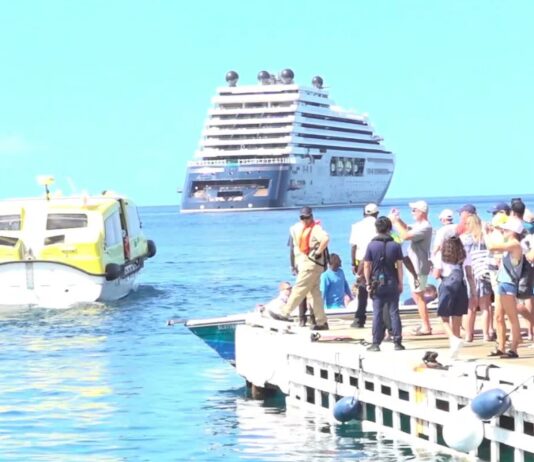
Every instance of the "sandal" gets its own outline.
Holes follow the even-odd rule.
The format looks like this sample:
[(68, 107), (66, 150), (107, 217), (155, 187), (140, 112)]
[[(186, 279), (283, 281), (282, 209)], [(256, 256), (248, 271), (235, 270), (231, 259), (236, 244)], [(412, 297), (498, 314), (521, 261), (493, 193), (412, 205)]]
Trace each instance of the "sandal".
[(488, 357), (503, 357), (501, 356), (505, 354), (502, 350), (496, 349), (492, 351), (488, 354)]
[(431, 330), (427, 332), (420, 330), (414, 330), (416, 331), (412, 331), (412, 335), (417, 336), (428, 336), (432, 335), (432, 331)]
[(519, 358), (518, 354), (515, 352), (511, 350), (506, 351), (508, 352), (502, 354), (500, 357), (502, 359), (514, 359)]

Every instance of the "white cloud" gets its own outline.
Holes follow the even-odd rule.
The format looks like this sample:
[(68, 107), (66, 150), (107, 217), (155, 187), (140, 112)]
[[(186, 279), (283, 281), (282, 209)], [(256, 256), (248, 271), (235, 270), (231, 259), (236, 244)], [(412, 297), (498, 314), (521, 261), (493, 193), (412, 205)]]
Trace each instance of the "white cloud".
[(30, 151), (32, 147), (30, 143), (22, 136), (17, 134), (0, 135), (0, 155), (17, 155), (26, 153)]

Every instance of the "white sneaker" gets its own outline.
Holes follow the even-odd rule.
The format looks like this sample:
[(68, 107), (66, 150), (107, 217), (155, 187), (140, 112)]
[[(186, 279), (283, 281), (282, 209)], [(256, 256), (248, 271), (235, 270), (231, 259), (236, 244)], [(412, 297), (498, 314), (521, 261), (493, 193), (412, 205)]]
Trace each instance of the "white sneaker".
[(459, 351), (463, 345), (463, 342), (461, 338), (454, 336), (450, 339), (450, 356), (452, 360), (456, 359), (459, 353)]

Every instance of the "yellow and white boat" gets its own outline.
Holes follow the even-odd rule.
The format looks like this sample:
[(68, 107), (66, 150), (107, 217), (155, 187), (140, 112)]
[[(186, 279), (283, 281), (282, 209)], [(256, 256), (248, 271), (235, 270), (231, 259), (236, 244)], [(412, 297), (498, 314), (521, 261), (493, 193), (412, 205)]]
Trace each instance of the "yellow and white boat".
[(39, 181), (47, 189), (44, 197), (0, 201), (0, 305), (19, 306), (40, 306), (62, 308), (82, 303), (113, 301), (123, 298), (136, 288), (136, 278), (146, 259), (155, 256), (156, 250), (154, 242), (145, 238), (136, 206), (130, 199), (113, 193), (107, 192), (97, 196), (82, 195), (66, 197), (50, 195), (48, 187), (53, 181), (53, 177), (39, 177)]

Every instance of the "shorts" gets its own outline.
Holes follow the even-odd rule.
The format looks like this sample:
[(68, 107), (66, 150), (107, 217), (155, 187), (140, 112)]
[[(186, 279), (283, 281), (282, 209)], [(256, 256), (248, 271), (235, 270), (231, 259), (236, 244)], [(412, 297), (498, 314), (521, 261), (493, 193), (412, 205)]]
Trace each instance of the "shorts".
[(498, 289), (499, 283), (497, 280), (497, 271), (490, 270), (490, 281), (492, 290), (494, 294), (498, 294)]
[(517, 296), (517, 287), (515, 284), (507, 282), (502, 282), (498, 284), (498, 290), (497, 294), (502, 295), (506, 295)]
[(420, 292), (424, 292), (427, 286), (427, 281), (428, 275), (418, 275), (419, 285), (417, 288), (415, 288), (413, 276), (408, 271), (408, 276), (409, 284), (411, 292), (420, 293)]

